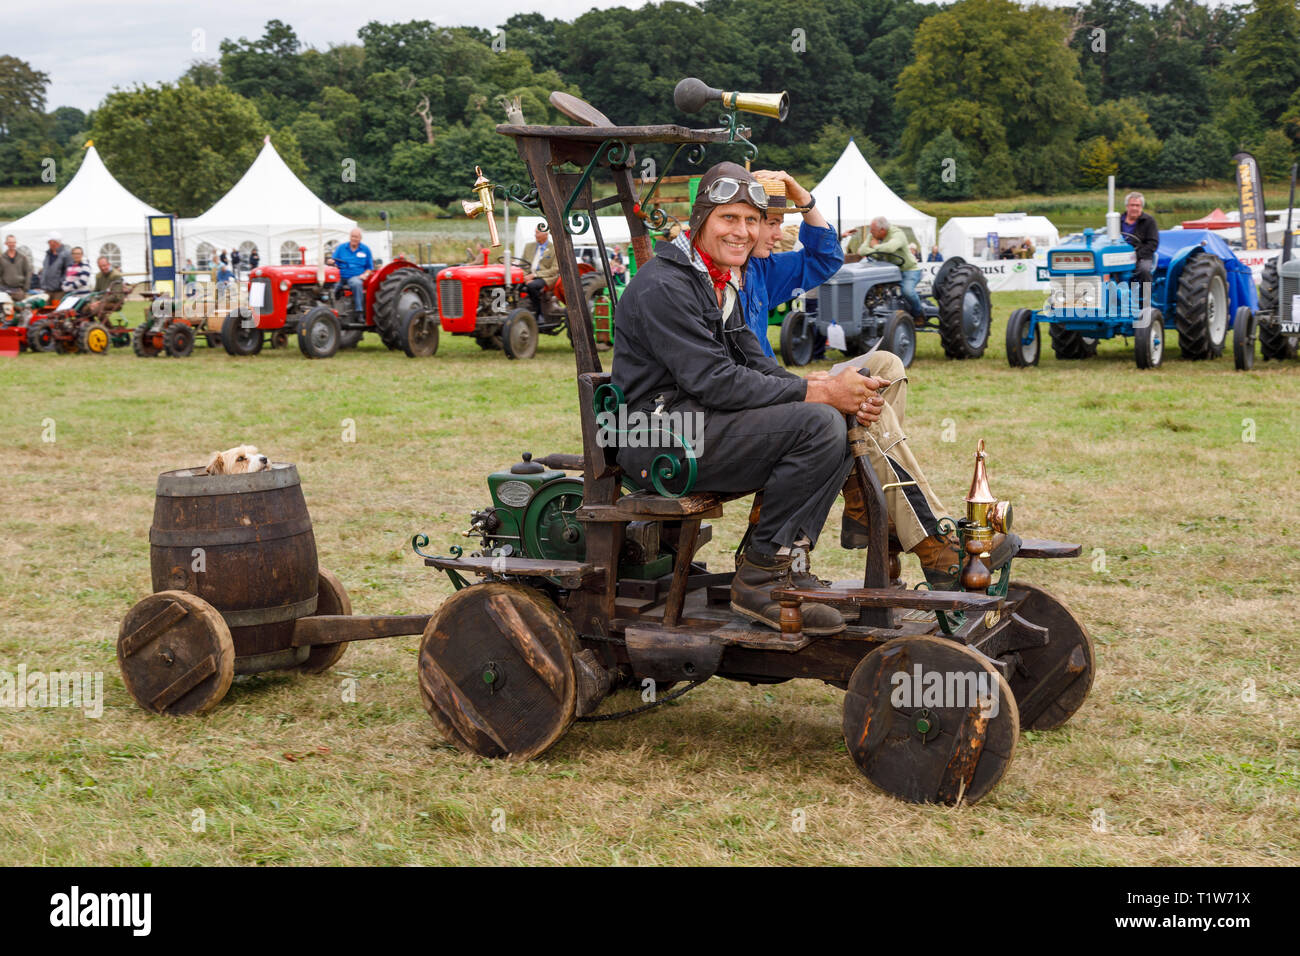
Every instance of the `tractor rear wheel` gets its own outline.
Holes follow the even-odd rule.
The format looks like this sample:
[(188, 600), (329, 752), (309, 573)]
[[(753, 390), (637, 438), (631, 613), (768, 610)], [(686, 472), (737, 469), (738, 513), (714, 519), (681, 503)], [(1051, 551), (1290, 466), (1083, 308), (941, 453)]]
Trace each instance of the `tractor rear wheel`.
[(339, 348), (340, 332), (337, 318), (332, 310), (326, 306), (317, 306), (298, 321), (297, 334), (298, 345), (302, 354), (312, 359), (322, 359), (329, 358), (336, 354)]
[(1243, 305), (1238, 308), (1234, 316), (1233, 327), (1233, 341), (1234, 365), (1237, 370), (1251, 370), (1254, 364), (1255, 352), (1255, 341), (1257, 337), (1258, 327), (1255, 313), (1247, 306)]
[(107, 328), (101, 321), (91, 321), (83, 324), (77, 331), (77, 340), (80, 351), (91, 354), (106, 355), (112, 346), (111, 337)]
[(52, 352), (57, 350), (57, 342), (54, 337), (53, 323), (46, 319), (41, 319), (33, 322), (27, 327), (27, 339), (29, 348), (33, 351)]
[(509, 359), (530, 359), (536, 354), (538, 330), (536, 319), (531, 311), (525, 308), (519, 308), (509, 314), (502, 328), (503, 349)]
[(263, 346), (263, 335), (261, 329), (256, 327), (246, 327), (244, 323), (251, 320), (251, 314), (241, 309), (231, 310), (222, 325), (221, 332), (222, 345), (230, 356), (248, 356), (258, 354)]
[(395, 329), (395, 337), (399, 348), (409, 357), (430, 357), (436, 354), (439, 345), (440, 323), (437, 314), (426, 307), (418, 305), (411, 305)]
[(136, 355), (142, 357), (154, 357), (160, 354), (161, 349), (155, 341), (152, 329), (153, 325), (152, 321), (145, 321), (132, 332), (132, 348)]
[(418, 305), (438, 316), (437, 296), (432, 280), (419, 267), (399, 268), (383, 279), (374, 294), (373, 309), (373, 322), (384, 337), (393, 342), (392, 348), (402, 348), (398, 333), (398, 326), (403, 317), (408, 316), (412, 306)]
[(990, 296), (987, 281), (978, 267), (968, 264), (962, 264), (949, 270), (944, 276), (944, 283), (934, 290), (939, 309), (939, 332), (945, 355), (954, 359), (977, 358), (983, 355), (988, 343), (991, 317)]
[(916, 349), (916, 335), (915, 324), (910, 313), (900, 309), (896, 311), (886, 324), (880, 345), (881, 349), (897, 356), (905, 368), (910, 367), (915, 357)]
[(1164, 320), (1161, 311), (1151, 308), (1144, 310), (1134, 330), (1135, 340), (1135, 359), (1138, 369), (1158, 368), (1162, 362), (1164, 347)]
[(1006, 353), (1010, 367), (1030, 367), (1038, 365), (1041, 354), (1041, 336), (1031, 310), (1022, 308), (1015, 311), (1009, 316), (1006, 331)]
[(1088, 338), (1079, 333), (1051, 323), (1049, 329), (1053, 351), (1058, 360), (1078, 360), (1094, 356), (1096, 352), (1096, 341)]
[(1294, 359), (1300, 351), (1300, 336), (1292, 335), (1283, 335), (1279, 330), (1280, 313), (1279, 300), (1280, 282), (1278, 268), (1278, 256), (1266, 263), (1258, 288), (1260, 313), (1272, 313), (1273, 318), (1272, 322), (1259, 324), (1258, 333), (1261, 355), (1265, 360), (1276, 359)]
[(1206, 253), (1196, 256), (1184, 266), (1178, 282), (1175, 322), (1179, 335), (1180, 352), (1183, 358), (1197, 360), (1218, 358), (1223, 352), (1227, 331), (1229, 301), (1225, 268), (1219, 258)]
[(345, 349), (355, 348), (360, 342), (364, 336), (365, 329), (341, 329), (339, 346), (340, 350)]
[(193, 352), (195, 338), (193, 329), (187, 323), (175, 321), (166, 327), (163, 334), (163, 341), (164, 349), (168, 355), (177, 358), (186, 358)]
[(813, 321), (801, 310), (795, 310), (790, 312), (782, 322), (780, 330), (780, 346), (782, 359), (787, 367), (792, 366), (799, 367), (806, 366), (811, 360), (815, 345), (816, 327)]

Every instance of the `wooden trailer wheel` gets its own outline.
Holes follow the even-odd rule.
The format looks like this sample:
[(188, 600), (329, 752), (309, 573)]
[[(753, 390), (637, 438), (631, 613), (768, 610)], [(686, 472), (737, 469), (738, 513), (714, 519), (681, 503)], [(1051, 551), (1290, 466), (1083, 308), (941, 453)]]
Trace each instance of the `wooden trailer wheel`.
[[(318, 568), (318, 594), (315, 614), (330, 616), (342, 615), (351, 616), (353, 612), (350, 600), (343, 586), (336, 575), (324, 568)], [(307, 660), (297, 666), (297, 670), (304, 673), (315, 674), (321, 673), (332, 667), (342, 657), (348, 646), (347, 642), (312, 646)]]
[(213, 708), (226, 694), (233, 678), (235, 653), (230, 631), (220, 613), (205, 600), (185, 591), (170, 590), (154, 593), (133, 606), (122, 621), (116, 650), (125, 686), (133, 698), (146, 710), (172, 715), (201, 714)]
[(541, 754), (561, 737), (574, 720), (576, 700), (574, 659), (579, 644), (570, 622), (544, 594), (531, 588), (507, 582), (485, 582), (459, 590), (444, 602), (425, 629), (421, 644), (418, 667), (421, 695), (426, 708), (446, 739), (461, 750), (483, 756), (526, 760)]
[(1012, 581), (1009, 587), (1011, 591), (1028, 591), (1030, 596), (1015, 610), (1018, 615), (1031, 623), (1049, 629), (1049, 642), (1045, 647), (1023, 649), (1018, 652), (1021, 659), (1010, 680), (1020, 711), (1022, 727), (1035, 730), (1049, 730), (1064, 724), (1082, 705), (1092, 686), (1095, 664), (1095, 651), (1091, 639), (1083, 625), (1060, 600), (1045, 590), (1029, 584)]
[(848, 751), (868, 781), (881, 790), (908, 802), (973, 803), (989, 792), (1002, 777), (1011, 761), (1020, 727), (1015, 697), (1006, 682), (988, 660), (962, 645), (932, 636), (892, 639), (860, 660), (849, 681), (843, 712), (843, 728)]

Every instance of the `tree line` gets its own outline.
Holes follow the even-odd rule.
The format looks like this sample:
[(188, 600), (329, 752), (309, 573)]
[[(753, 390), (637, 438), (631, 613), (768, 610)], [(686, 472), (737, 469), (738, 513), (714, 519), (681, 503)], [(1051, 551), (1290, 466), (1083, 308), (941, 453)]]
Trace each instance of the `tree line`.
[[(519, 181), (526, 175), (510, 140), (494, 132), (515, 97), (529, 123), (564, 123), (546, 99), (556, 89), (580, 95), (622, 125), (673, 122), (712, 126), (717, 110), (689, 118), (674, 108), (670, 92), (682, 76), (695, 75), (724, 90), (789, 91), (793, 108), (786, 122), (750, 117), (762, 164), (817, 177), (825, 173), (851, 136), (894, 189), (933, 200), (1092, 188), (1115, 174), (1123, 187), (1178, 186), (1230, 176), (1234, 151), (1253, 150), (1267, 179), (1284, 178), (1300, 146), (1300, 11), (1295, 0), (1255, 0), (1247, 5), (1175, 0), (1153, 7), (1131, 0), (1098, 0), (1072, 7), (1021, 6), (1008, 0), (965, 0), (947, 5), (898, 0), (705, 0), (698, 6), (675, 2), (590, 11), (569, 22), (538, 13), (516, 14), (494, 31), (423, 22), (367, 23), (353, 42), (317, 49), (304, 46), (291, 25), (271, 19), (260, 38), (222, 39), (219, 58), (197, 61), (175, 82), (113, 91), (89, 114), (67, 106), (46, 110), (48, 77), (14, 56), (0, 56), (0, 178), (13, 185), (39, 184), (52, 156), (65, 183), (90, 137), (126, 186), (152, 204), (190, 216), (204, 210), (241, 175), (268, 134), (291, 167), (327, 201), (414, 200), (446, 206), (467, 195), (476, 163), (501, 181)], [(740, 158), (734, 148), (710, 151), (710, 158)]]

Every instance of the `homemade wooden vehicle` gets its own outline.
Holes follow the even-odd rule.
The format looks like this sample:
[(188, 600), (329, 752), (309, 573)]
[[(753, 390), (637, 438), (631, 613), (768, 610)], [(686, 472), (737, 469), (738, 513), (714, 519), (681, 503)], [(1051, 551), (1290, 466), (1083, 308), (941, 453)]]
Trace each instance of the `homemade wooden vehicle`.
[[(621, 397), (597, 357), (584, 300), (570, 305), (584, 320), (573, 324), (583, 453), (523, 459), (487, 479), (493, 505), (473, 514), (466, 535), (481, 541), (470, 555), (453, 546), (450, 556), (426, 554), (427, 536), (417, 534), (412, 544), (428, 565), (447, 572), (455, 588), (424, 630), (418, 664), (421, 695), (436, 726), (451, 743), (470, 754), (527, 759), (542, 754), (577, 720), (607, 719), (655, 707), (714, 676), (758, 684), (810, 677), (847, 690), (842, 724), (849, 753), (868, 780), (885, 791), (910, 801), (972, 802), (988, 792), (1008, 768), (1020, 728), (1048, 729), (1064, 723), (1082, 704), (1091, 686), (1095, 655), (1087, 631), (1063, 603), (1039, 587), (1012, 580), (1010, 565), (988, 569), (982, 562), (995, 531), (1010, 527), (1010, 507), (989, 495), (981, 444), (965, 518), (956, 525), (966, 548), (962, 592), (909, 591), (893, 585), (899, 566), (889, 540), (884, 494), (865, 457), (865, 429), (855, 426), (848, 433), (858, 455), (855, 472), (869, 504), (872, 536), (862, 586), (774, 591), (784, 608), (781, 632), (759, 627), (729, 610), (730, 571), (711, 571), (695, 557), (712, 532), (705, 521), (722, 515), (723, 497), (689, 491), (694, 474), (689, 446), (657, 459), (652, 492), (629, 487), (601, 430), (620, 411)], [(583, 101), (555, 92), (551, 101), (585, 127), (500, 126), (497, 131), (514, 138), (533, 180), (531, 191), (511, 187), (508, 195), (547, 216), (562, 276), (571, 288), (581, 281), (569, 233), (599, 227), (595, 212), (616, 205), (629, 222), (636, 259), (644, 266), (650, 255), (648, 229), (667, 224), (652, 200), (658, 184), (637, 195), (635, 150), (643, 144), (671, 144), (698, 167), (709, 145), (744, 141), (736, 126), (735, 108), (782, 115), (784, 94), (769, 96), (715, 92), (729, 109), (721, 129), (692, 129), (674, 125), (619, 127)], [(621, 715), (593, 713), (612, 689), (646, 683), (687, 685)], [(801, 601), (832, 603), (854, 619), (838, 636), (814, 638), (802, 633)], [(1019, 558), (1075, 557), (1080, 546), (1026, 539)], [(589, 184), (597, 173), (613, 178), (615, 196), (594, 202)]]
[(165, 473), (159, 477), (154, 519), (150, 532), (153, 594), (134, 604), (122, 621), (116, 650), (126, 689), (145, 710), (174, 715), (203, 713), (222, 701), (235, 675), (277, 670), (321, 673), (337, 663), (351, 641), (423, 633), (429, 615), (354, 617), (347, 593), (335, 575), (318, 565), (314, 536), (295, 466), (276, 462), (269, 470), (250, 474), (209, 476), (200, 467)]

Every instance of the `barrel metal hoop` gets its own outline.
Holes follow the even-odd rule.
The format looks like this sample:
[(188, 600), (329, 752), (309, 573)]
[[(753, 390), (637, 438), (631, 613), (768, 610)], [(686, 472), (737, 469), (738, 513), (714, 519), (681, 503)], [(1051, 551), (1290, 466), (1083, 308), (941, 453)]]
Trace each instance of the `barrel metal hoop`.
[(203, 497), (220, 496), (278, 489), (301, 485), (295, 464), (273, 463), (268, 470), (249, 474), (225, 475), (206, 475), (201, 467), (182, 469), (161, 474), (158, 479), (156, 493), (158, 497)]
[(151, 527), (149, 537), (151, 545), (167, 547), (208, 547), (264, 543), (312, 532), (312, 523), (309, 515), (303, 515), (285, 521), (255, 526), (207, 530), (197, 530), (189, 528), (170, 530)]
[(254, 608), (229, 611), (224, 609), (220, 612), (230, 628), (262, 625), (297, 619), (316, 614), (318, 595), (314, 595), (308, 599), (291, 604), (265, 608)]

